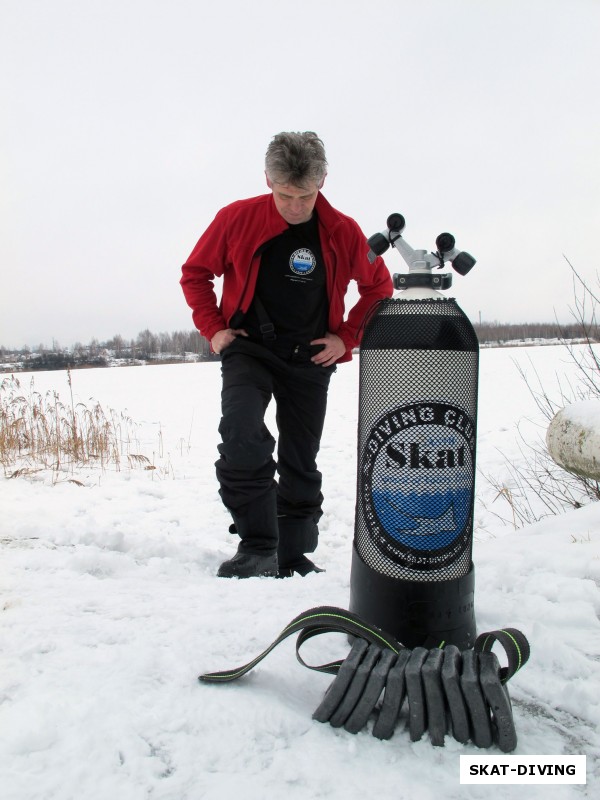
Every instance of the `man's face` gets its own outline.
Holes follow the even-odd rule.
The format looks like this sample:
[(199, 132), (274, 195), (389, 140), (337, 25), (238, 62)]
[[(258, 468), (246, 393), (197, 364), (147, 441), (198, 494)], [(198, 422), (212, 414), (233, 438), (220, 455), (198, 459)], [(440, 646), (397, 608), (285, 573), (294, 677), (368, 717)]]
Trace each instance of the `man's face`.
[(271, 181), (267, 178), (267, 185), (272, 189), (274, 201), (277, 209), (280, 214), (288, 224), (300, 224), (306, 222), (311, 218), (317, 198), (320, 186), (314, 183), (309, 184), (303, 188), (288, 184), (282, 184)]

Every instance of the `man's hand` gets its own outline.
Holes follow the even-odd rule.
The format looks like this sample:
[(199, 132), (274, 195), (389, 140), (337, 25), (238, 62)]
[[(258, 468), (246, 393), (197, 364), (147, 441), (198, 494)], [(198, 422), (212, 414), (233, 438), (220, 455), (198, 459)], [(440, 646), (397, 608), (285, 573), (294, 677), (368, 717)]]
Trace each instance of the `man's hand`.
[(220, 354), (224, 350), (234, 341), (237, 336), (242, 336), (247, 337), (248, 335), (244, 329), (233, 329), (229, 328), (217, 332), (211, 340), (211, 345), (212, 349), (216, 354)]
[(314, 363), (326, 367), (331, 366), (346, 353), (346, 346), (340, 337), (328, 331), (323, 338), (315, 339), (310, 342), (311, 345), (324, 345), (324, 349), (310, 359)]

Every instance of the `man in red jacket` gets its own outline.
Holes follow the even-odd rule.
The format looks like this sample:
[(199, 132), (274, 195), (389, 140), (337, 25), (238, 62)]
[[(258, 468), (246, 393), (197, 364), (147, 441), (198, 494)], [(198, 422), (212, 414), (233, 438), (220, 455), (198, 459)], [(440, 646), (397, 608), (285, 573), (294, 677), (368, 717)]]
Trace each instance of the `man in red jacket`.
[[(321, 476), (316, 463), (324, 421), (329, 380), (338, 363), (350, 360), (366, 315), (376, 301), (392, 295), (392, 279), (382, 259), (369, 262), (367, 240), (355, 221), (333, 208), (321, 194), (327, 167), (323, 142), (313, 132), (276, 134), (266, 152), (265, 172), (270, 193), (233, 203), (220, 210), (183, 266), (181, 284), (195, 324), (220, 356), (223, 383), (220, 456), (215, 465), (222, 500), (233, 518), (232, 530), (241, 538), (236, 555), (219, 566), (219, 577), (285, 576), (320, 571), (305, 555), (316, 550), (322, 506)], [(273, 458), (275, 442), (263, 419), (271, 398), (276, 402), (278, 435), (276, 464)], [(345, 318), (344, 297), (351, 279), (357, 282), (360, 298)], [(220, 304), (214, 290), (214, 277), (224, 278)]]

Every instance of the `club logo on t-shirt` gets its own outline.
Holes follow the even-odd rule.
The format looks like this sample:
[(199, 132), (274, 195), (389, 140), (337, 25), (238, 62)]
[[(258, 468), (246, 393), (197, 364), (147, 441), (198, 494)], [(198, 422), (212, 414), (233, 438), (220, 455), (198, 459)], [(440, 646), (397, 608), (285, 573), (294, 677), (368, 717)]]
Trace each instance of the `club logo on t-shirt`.
[(313, 253), (307, 248), (299, 248), (291, 255), (289, 263), (290, 268), (295, 275), (305, 276), (313, 272), (316, 266), (316, 259)]

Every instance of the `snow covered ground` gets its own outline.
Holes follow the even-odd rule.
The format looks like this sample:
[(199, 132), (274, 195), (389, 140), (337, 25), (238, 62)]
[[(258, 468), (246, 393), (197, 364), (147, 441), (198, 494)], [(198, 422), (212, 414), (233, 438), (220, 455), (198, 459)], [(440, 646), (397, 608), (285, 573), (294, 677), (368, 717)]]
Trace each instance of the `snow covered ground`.
[[(295, 659), (293, 639), (288, 639), (243, 680), (226, 686), (199, 684), (198, 673), (241, 665), (262, 651), (294, 616), (316, 605), (348, 606), (355, 491), (358, 362), (341, 366), (332, 380), (329, 410), (320, 458), (326, 501), (317, 560), (328, 571), (302, 579), (229, 581), (215, 578), (216, 568), (236, 548), (214, 479), (220, 385), (218, 363), (78, 371), (72, 374), (75, 398), (87, 404), (92, 396), (106, 408), (127, 412), (139, 425), (134, 452), (146, 455), (157, 469), (80, 469), (59, 477), (42, 471), (29, 478), (1, 479), (0, 650), (0, 797), (4, 800), (220, 800), (224, 798), (395, 798), (522, 797), (523, 786), (469, 786), (458, 783), (460, 754), (500, 754), (463, 745), (448, 736), (444, 748), (433, 748), (427, 736), (413, 744), (401, 725), (389, 742), (378, 741), (368, 728), (355, 736), (310, 718), (332, 678), (304, 669)], [(509, 487), (510, 463), (523, 461), (517, 423), (527, 442), (545, 434), (544, 422), (515, 366), (517, 362), (533, 377), (536, 371), (551, 396), (565, 375), (576, 374), (564, 348), (556, 347), (486, 350), (481, 353), (477, 496), (474, 559), (476, 566), (476, 614), (480, 631), (506, 626), (521, 628), (532, 642), (532, 660), (509, 683), (519, 740), (516, 754), (587, 754), (587, 785), (527, 786), (528, 798), (598, 797), (600, 782), (600, 503), (517, 529), (501, 523), (494, 511), (511, 518), (508, 502), (483, 476)], [(313, 639), (306, 647), (306, 657), (313, 664), (344, 655), (349, 647), (343, 636)], [(68, 397), (66, 373), (35, 374), (35, 388)]]

